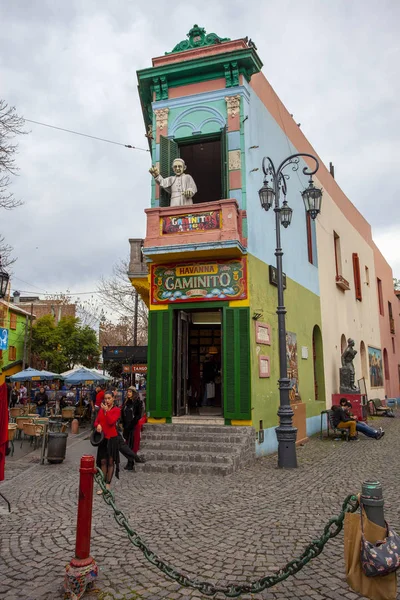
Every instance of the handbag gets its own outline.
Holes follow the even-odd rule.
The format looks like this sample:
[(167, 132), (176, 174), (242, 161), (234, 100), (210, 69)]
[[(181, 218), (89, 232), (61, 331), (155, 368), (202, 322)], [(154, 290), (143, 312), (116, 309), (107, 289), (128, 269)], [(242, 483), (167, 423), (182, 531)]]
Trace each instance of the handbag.
[(361, 509), (361, 547), (360, 558), (363, 571), (367, 577), (371, 577), (384, 576), (397, 570), (400, 566), (400, 537), (397, 533), (390, 529), (385, 520), (386, 530), (386, 537), (382, 540), (378, 540), (374, 543), (367, 541), (364, 534), (363, 521), (363, 509)]

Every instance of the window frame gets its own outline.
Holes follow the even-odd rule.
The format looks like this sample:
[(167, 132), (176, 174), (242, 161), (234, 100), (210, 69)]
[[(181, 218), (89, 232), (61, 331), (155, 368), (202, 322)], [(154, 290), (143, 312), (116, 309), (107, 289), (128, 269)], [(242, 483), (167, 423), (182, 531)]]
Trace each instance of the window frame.
[(362, 300), (361, 274), (360, 273), (360, 263), (358, 253), (352, 253), (353, 270), (355, 290), (355, 294), (356, 300), (361, 302)]
[(10, 311), (10, 329), (12, 330), (16, 330), (17, 328), (17, 316), (15, 312)]

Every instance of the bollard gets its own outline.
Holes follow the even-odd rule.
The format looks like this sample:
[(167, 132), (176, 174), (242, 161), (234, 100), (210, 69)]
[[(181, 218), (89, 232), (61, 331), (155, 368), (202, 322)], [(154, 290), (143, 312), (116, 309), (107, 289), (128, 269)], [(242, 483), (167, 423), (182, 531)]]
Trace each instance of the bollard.
[(95, 469), (95, 462), (93, 456), (85, 455), (81, 457), (78, 504), (77, 527), (76, 535), (75, 556), (66, 567), (66, 571), (64, 581), (64, 588), (67, 594), (71, 597), (76, 597), (80, 598), (88, 587), (91, 587), (98, 574), (98, 567), (95, 560), (90, 555), (90, 546), (94, 479)]
[(386, 528), (383, 509), (384, 503), (381, 483), (377, 481), (365, 481), (362, 485), (362, 491), (360, 499), (361, 508), (365, 508), (366, 515), (370, 521), (384, 528)]

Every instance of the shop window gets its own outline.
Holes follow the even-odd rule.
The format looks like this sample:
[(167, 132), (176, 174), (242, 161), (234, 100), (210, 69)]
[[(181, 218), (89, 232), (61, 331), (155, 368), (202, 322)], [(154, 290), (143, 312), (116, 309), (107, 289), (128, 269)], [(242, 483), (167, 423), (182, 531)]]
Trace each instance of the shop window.
[(15, 330), (16, 330), (17, 326), (17, 316), (15, 313), (11, 312), (10, 313), (10, 329)]
[[(203, 137), (195, 137), (176, 141), (160, 136), (160, 173), (163, 178), (173, 175), (172, 166), (173, 160), (179, 157), (184, 160), (187, 168), (187, 173), (192, 176), (196, 184), (197, 192), (193, 198), (193, 203), (198, 204), (227, 198), (229, 194), (229, 183), (227, 137), (226, 126), (220, 134)], [(171, 196), (160, 187), (160, 206), (169, 206)]]
[(16, 348), (13, 346), (9, 346), (9, 361), (15, 361), (16, 359)]
[(316, 228), (315, 221), (310, 217), (309, 213), (306, 213), (306, 224), (307, 240), (308, 258), (309, 262), (315, 266), (317, 266), (317, 258), (316, 235)]
[(384, 316), (384, 306), (383, 302), (382, 283), (381, 281), (378, 277), (377, 280), (377, 289), (378, 295), (379, 309), (380, 315)]
[(362, 293), (361, 282), (360, 269), (359, 258), (357, 253), (353, 253), (352, 255), (353, 267), (354, 280), (355, 290), (355, 294), (356, 300), (361, 301), (362, 301)]

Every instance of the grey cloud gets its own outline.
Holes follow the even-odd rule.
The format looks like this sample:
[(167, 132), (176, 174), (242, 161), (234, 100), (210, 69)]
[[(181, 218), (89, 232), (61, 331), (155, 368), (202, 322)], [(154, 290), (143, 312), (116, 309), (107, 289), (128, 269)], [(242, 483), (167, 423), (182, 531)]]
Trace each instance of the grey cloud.
[[(151, 58), (173, 49), (195, 23), (226, 38), (251, 37), (257, 45), (266, 76), (325, 162), (334, 161), (339, 185), (381, 235), (388, 219), (383, 209), (390, 211), (391, 224), (400, 222), (398, 203), (394, 197), (396, 170), (393, 157), (400, 136), (396, 102), (400, 93), (397, 72), (399, 6), (396, 2), (342, 1), (331, 3), (309, 0), (299, 3), (275, 0), (266, 3), (234, 0), (166, 3), (158, 1), (149, 3), (98, 0), (33, 3), (27, 0), (9, 4), (8, 14), (4, 16), (0, 46), (0, 75), (3, 97), (25, 117), (117, 141), (147, 147), (137, 89), (136, 70), (151, 66)], [(19, 258), (14, 275), (50, 291), (94, 289), (99, 276), (111, 274), (112, 264), (128, 254), (128, 238), (145, 235), (144, 209), (150, 204), (150, 155), (29, 124), (30, 135), (21, 141), (18, 161), (22, 172), (13, 185), (14, 194), (25, 199), (25, 207), (0, 216), (0, 231), (5, 233)], [(271, 153), (266, 141), (265, 153)]]

